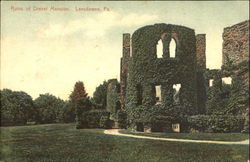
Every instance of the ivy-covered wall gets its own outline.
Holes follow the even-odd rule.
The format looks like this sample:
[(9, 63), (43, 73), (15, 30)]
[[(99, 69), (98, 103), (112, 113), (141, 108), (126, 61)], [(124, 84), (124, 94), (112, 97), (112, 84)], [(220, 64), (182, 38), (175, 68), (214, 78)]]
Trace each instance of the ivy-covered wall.
[(121, 109), (125, 110), (126, 89), (127, 85), (128, 65), (128, 64), (130, 56), (130, 48), (131, 44), (130, 40), (130, 35), (129, 33), (125, 33), (124, 35), (123, 33), (123, 41), (122, 56), (120, 64), (120, 97)]
[(198, 113), (200, 114), (204, 114), (206, 109), (206, 97), (207, 99), (206, 93), (207, 81), (204, 74), (206, 70), (206, 35), (204, 34), (197, 34), (196, 37), (196, 47), (197, 65), (197, 105)]
[[(156, 104), (155, 85), (161, 85), (161, 93), (162, 99), (161, 106), (166, 106), (173, 104), (173, 97), (174, 93), (173, 88), (173, 84), (181, 84), (180, 93), (179, 91), (180, 104), (188, 110), (188, 115), (193, 115), (197, 113), (197, 95), (196, 64), (196, 40), (194, 30), (186, 27), (168, 24), (157, 24), (143, 27), (134, 32), (132, 36), (132, 56), (129, 61), (126, 100), (126, 109), (133, 109), (133, 108), (141, 105), (148, 106), (152, 106)], [(175, 58), (171, 58), (169, 54), (169, 45), (171, 38), (176, 42)], [(157, 42), (161, 39), (163, 43), (163, 54), (162, 58), (157, 58), (156, 51)]]
[(108, 80), (107, 97), (107, 109), (109, 113), (110, 111), (111, 115), (111, 119), (114, 119), (116, 115), (116, 113), (120, 108), (121, 107), (120, 104), (120, 96), (119, 98), (120, 90), (120, 86), (117, 80), (118, 79), (112, 79)]

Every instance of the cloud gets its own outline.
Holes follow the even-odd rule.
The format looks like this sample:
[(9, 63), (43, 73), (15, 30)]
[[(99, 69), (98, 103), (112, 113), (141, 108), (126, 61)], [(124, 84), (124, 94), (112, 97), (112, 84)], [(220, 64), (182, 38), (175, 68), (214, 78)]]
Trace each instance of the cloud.
[(124, 16), (116, 12), (103, 12), (91, 18), (87, 17), (80, 19), (70, 21), (66, 23), (54, 24), (50, 24), (39, 29), (37, 31), (38, 36), (48, 38), (60, 36), (64, 36), (79, 32), (81, 32), (88, 37), (92, 38), (104, 36), (106, 34), (107, 30), (117, 27), (134, 27), (139, 26), (153, 22), (157, 21), (159, 19), (158, 15), (140, 14), (132, 13)]

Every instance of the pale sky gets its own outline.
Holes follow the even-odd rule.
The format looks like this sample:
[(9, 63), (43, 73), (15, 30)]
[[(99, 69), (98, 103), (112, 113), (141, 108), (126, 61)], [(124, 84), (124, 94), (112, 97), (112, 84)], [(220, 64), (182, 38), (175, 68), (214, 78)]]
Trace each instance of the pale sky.
[[(91, 97), (97, 86), (105, 80), (116, 78), (119, 80), (120, 71), (120, 58), (122, 55), (122, 33), (132, 33), (137, 29), (143, 26), (158, 23), (163, 23), (181, 25), (194, 29), (197, 34), (205, 33), (207, 41), (207, 68), (220, 68), (222, 60), (222, 33), (224, 28), (249, 19), (249, 1), (229, 1), (211, 2), (207, 1), (199, 2), (198, 1), (160, 2), (120, 2), (122, 1), (115, 2), (63, 1), (59, 2), (51, 1), (36, 2), (26, 1), (13, 2), (1, 1), (1, 89), (6, 88), (25, 91), (35, 99), (39, 94), (50, 93), (63, 99), (67, 99), (73, 88), (76, 81), (83, 81), (87, 91)], [(81, 8), (100, 8), (102, 11), (76, 11), (74, 7)], [(54, 7), (59, 8), (68, 8), (68, 11), (51, 11), (49, 7)], [(36, 11), (32, 9), (48, 7), (48, 11)], [(25, 10), (30, 7), (31, 10)], [(19, 10), (23, 7), (23, 11)], [(105, 11), (102, 9), (106, 7)]]

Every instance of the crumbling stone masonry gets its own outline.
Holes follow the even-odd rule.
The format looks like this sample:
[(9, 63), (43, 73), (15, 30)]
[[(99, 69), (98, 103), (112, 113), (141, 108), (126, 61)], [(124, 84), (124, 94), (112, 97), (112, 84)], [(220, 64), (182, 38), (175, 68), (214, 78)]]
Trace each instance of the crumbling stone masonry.
[(206, 95), (206, 88), (208, 85), (208, 81), (205, 77), (206, 67), (206, 35), (204, 34), (199, 34), (197, 35), (196, 36), (196, 47), (197, 65), (197, 106), (198, 112), (199, 114), (203, 114), (205, 113), (206, 101), (207, 96)]
[[(173, 101), (173, 84), (182, 84), (179, 93), (180, 102), (185, 108), (190, 110), (190, 115), (197, 114), (197, 98), (196, 55), (196, 39), (194, 30), (186, 27), (167, 24), (157, 24), (143, 27), (134, 32), (132, 38), (132, 55), (130, 58), (128, 65), (128, 72), (126, 98), (126, 107), (133, 107), (141, 105), (148, 106), (152, 106), (156, 104), (155, 86), (160, 85), (161, 87), (161, 91), (162, 105), (171, 105)], [(162, 58), (157, 58), (156, 52), (156, 48), (158, 40), (161, 40), (163, 44), (162, 54)], [(170, 52), (169, 45), (171, 40), (175, 41), (176, 46), (174, 58), (170, 57)]]
[(249, 20), (242, 22), (229, 27), (224, 28), (223, 37), (223, 65), (225, 65), (228, 59), (227, 60), (227, 56), (230, 60), (232, 60), (234, 64), (237, 64), (245, 60), (248, 60), (249, 62)]
[(197, 64), (197, 70), (200, 71), (205, 71), (206, 69), (206, 35), (204, 34), (197, 34), (196, 37), (196, 48)]
[[(229, 60), (230, 61), (231, 61), (234, 66), (236, 66), (240, 67), (242, 63), (245, 64), (243, 63), (249, 64), (249, 20), (242, 22), (229, 27), (224, 28), (223, 37), (223, 65), (226, 66)], [(239, 77), (241, 77), (246, 87), (247, 86), (249, 85), (249, 71), (240, 68), (236, 68), (231, 75), (232, 79), (233, 78), (237, 75)]]

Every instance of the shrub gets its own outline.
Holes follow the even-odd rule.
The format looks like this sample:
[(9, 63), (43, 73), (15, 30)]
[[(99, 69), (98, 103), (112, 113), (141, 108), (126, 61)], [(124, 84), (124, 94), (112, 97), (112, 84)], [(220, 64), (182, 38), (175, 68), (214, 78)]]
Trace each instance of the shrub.
[(244, 124), (244, 120), (245, 120), (243, 116), (223, 115), (211, 115), (209, 119), (209, 130), (213, 131), (211, 132), (219, 133), (236, 132), (241, 132), (241, 131), (243, 128)]
[(239, 116), (229, 115), (195, 115), (197, 116), (192, 116), (188, 117), (188, 124), (190, 129), (192, 129), (192, 128), (199, 131), (206, 131), (216, 133), (220, 133), (237, 132), (241, 132), (243, 128), (245, 119), (244, 118), (243, 116), (237, 115)]
[(99, 127), (101, 128), (105, 128), (106, 129), (111, 127), (110, 123), (111, 125), (111, 120), (109, 119), (109, 115), (102, 115), (99, 122)]
[(191, 116), (187, 118), (189, 125), (189, 127), (199, 131), (203, 131), (202, 132), (206, 130), (208, 127), (208, 117), (210, 116), (204, 115), (194, 115), (196, 116)]
[(110, 126), (109, 122), (110, 123), (109, 119), (110, 113), (104, 110), (91, 110), (93, 111), (88, 111), (83, 113), (81, 119), (80, 118), (78, 128), (109, 128)]
[(127, 127), (127, 115), (125, 111), (121, 110), (120, 109), (117, 113), (117, 117), (118, 121), (117, 119), (118, 123), (118, 127), (122, 129), (126, 129)]

